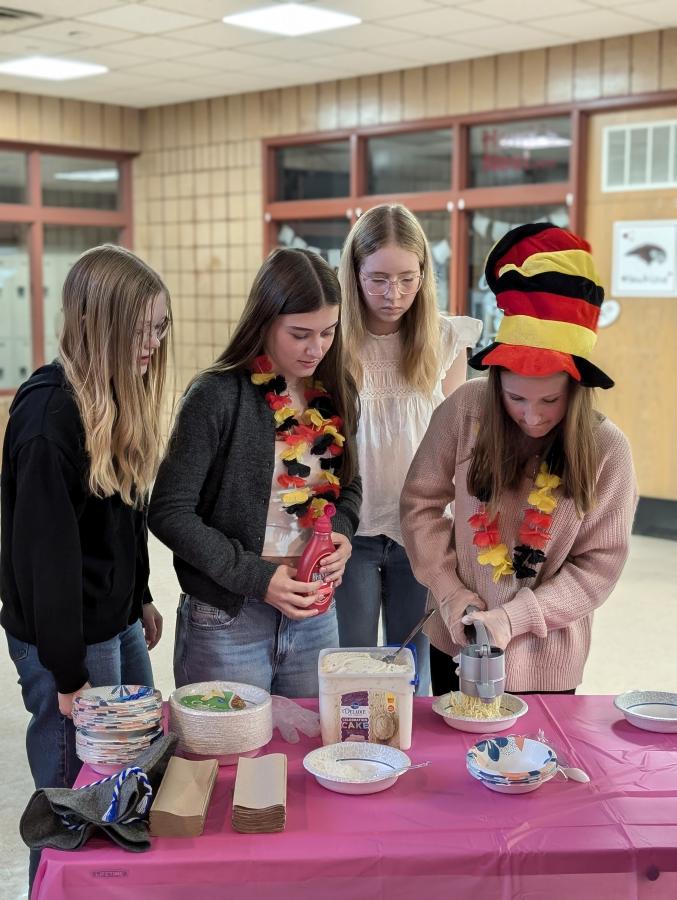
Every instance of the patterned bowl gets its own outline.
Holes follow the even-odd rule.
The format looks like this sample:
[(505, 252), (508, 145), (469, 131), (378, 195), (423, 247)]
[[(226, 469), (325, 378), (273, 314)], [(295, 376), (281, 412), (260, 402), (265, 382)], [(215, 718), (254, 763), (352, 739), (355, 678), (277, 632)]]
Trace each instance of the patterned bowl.
[(539, 782), (553, 776), (557, 770), (557, 757), (551, 747), (536, 740), (518, 735), (510, 735), (505, 737), (483, 739), (470, 748), (466, 756), (467, 768), (471, 775), (484, 781), (507, 785), (520, 783), (525, 784)]

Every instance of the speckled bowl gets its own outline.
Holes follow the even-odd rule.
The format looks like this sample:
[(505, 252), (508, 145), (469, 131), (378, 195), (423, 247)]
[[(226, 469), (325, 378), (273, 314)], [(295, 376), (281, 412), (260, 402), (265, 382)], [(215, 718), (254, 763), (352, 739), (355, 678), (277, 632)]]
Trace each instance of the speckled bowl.
[(614, 704), (631, 724), (641, 729), (661, 733), (677, 733), (677, 693), (654, 691), (635, 691), (624, 692), (615, 698)]
[(504, 731), (512, 727), (518, 719), (528, 711), (528, 705), (522, 698), (506, 693), (501, 696), (501, 716), (491, 719), (480, 719), (455, 715), (451, 708), (451, 694), (445, 694), (435, 700), (432, 707), (433, 711), (442, 717), (447, 725), (458, 730), (471, 733), (486, 734)]
[[(307, 754), (303, 761), (304, 768), (313, 775), (321, 786), (338, 793), (351, 794), (368, 794), (382, 791), (394, 785), (399, 775), (392, 772), (410, 765), (412, 760), (402, 751), (390, 746), (367, 742), (346, 742), (330, 744), (316, 749)], [(340, 770), (334, 765), (337, 760), (355, 760), (346, 765), (346, 775), (340, 774)]]

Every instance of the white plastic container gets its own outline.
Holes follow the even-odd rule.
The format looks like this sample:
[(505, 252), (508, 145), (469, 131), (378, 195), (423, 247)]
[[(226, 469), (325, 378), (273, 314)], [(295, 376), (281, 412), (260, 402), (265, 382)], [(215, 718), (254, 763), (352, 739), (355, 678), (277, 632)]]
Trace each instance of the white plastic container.
[[(365, 741), (393, 746), (406, 751), (411, 747), (412, 733), (413, 700), (416, 678), (414, 658), (410, 649), (406, 648), (398, 655), (397, 665), (391, 664), (386, 671), (367, 671), (371, 668), (378, 668), (378, 662), (394, 648), (325, 648), (320, 653), (318, 662), (320, 723), (323, 745), (346, 741)], [(349, 671), (326, 671), (337, 664)], [(336, 654), (343, 655), (332, 660), (328, 658)], [(364, 660), (364, 672), (360, 670)]]

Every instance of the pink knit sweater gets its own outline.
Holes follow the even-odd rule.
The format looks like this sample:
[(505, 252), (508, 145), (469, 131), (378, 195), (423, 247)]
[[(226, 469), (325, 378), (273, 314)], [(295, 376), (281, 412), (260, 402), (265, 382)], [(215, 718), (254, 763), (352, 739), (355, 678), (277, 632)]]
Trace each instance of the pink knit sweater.
[[(545, 550), (547, 557), (534, 578), (517, 581), (514, 576), (502, 577), (497, 584), (492, 581), (492, 566), (479, 565), (468, 518), (480, 509), (479, 501), (468, 493), (466, 480), (475, 436), (481, 426), (479, 410), (487, 382), (480, 377), (467, 382), (438, 407), (408, 473), (401, 499), (401, 526), (407, 552), (417, 579), (430, 589), (433, 602), (453, 596), (460, 589), (467, 588), (485, 600), (488, 610), (502, 605), (510, 620), (513, 636), (506, 650), (506, 690), (512, 692), (569, 690), (580, 684), (589, 649), (593, 611), (606, 600), (619, 578), (628, 555), (630, 532), (638, 495), (629, 443), (621, 431), (607, 419), (601, 421), (597, 433), (599, 460), (596, 507), (581, 519), (577, 515), (573, 501), (557, 492), (558, 504), (553, 516), (552, 537)], [(500, 506), (500, 536), (512, 553), (533, 479), (525, 474), (521, 486), (503, 497)], [(434, 616), (428, 630), (433, 645), (452, 656), (459, 652), (440, 616)], [(454, 522), (442, 516), (444, 508), (454, 500)]]

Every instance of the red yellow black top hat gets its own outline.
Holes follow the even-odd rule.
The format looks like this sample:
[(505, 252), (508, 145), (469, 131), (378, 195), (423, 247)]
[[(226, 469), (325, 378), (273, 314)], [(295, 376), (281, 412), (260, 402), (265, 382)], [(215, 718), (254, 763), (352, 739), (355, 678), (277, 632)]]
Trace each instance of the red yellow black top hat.
[(469, 364), (478, 370), (497, 365), (526, 376), (546, 376), (565, 371), (583, 386), (609, 388), (615, 383), (588, 359), (596, 342), (597, 323), (604, 294), (586, 240), (548, 222), (522, 225), (511, 230), (490, 250), (485, 267), (487, 283), (496, 296), (497, 304), (504, 313), (495, 341), (470, 359)]

